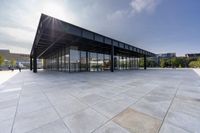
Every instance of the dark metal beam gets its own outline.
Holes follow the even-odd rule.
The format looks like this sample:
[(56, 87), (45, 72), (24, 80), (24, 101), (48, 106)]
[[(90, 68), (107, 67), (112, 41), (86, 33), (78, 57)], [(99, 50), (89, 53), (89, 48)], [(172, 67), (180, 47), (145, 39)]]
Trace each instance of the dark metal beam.
[(40, 54), (38, 57), (39, 58), (41, 56), (48, 50), (52, 47), (53, 47), (55, 43), (59, 41), (64, 35), (65, 34), (61, 35), (60, 34), (60, 38), (59, 36), (54, 42), (51, 43), (53, 44), (50, 45), (41, 53)]

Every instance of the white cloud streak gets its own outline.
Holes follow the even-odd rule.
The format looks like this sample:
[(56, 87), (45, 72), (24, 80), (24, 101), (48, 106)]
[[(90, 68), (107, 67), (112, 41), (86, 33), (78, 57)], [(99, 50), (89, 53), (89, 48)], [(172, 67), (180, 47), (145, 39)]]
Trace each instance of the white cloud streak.
[(132, 8), (132, 12), (135, 13), (139, 13), (144, 11), (149, 12), (153, 12), (159, 3), (161, 1), (157, 0), (132, 0), (130, 4), (130, 5)]
[(148, 13), (152, 13), (158, 5), (159, 4), (161, 0), (131, 0), (130, 4), (129, 2), (129, 7), (131, 8), (123, 9), (116, 10), (116, 11), (112, 13), (107, 15), (107, 19), (110, 21), (115, 20), (120, 20), (120, 19), (133, 17), (134, 15), (144, 12), (144, 11)]

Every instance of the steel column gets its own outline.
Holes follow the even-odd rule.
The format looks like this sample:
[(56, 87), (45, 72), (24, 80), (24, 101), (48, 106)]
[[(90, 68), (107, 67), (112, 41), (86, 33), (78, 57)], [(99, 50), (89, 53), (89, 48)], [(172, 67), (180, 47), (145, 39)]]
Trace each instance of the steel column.
[(30, 56), (30, 69), (32, 72), (32, 56)]
[(111, 72), (114, 72), (114, 46), (112, 44), (111, 55), (111, 67), (110, 68)]
[(144, 69), (146, 70), (147, 65), (146, 60), (146, 55), (144, 55)]
[(89, 71), (89, 62), (88, 64), (89, 60), (88, 62), (89, 58), (88, 55), (88, 51), (86, 51), (86, 71)]
[(33, 72), (36, 73), (37, 73), (37, 51), (38, 50), (34, 49), (33, 58)]

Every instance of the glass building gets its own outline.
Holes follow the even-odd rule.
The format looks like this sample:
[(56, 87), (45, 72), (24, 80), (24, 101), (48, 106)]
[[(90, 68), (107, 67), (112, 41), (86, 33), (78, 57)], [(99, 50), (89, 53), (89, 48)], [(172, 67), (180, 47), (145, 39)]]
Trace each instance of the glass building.
[(39, 58), (44, 60), (44, 69), (56, 71), (70, 72), (101, 71), (108, 71), (121, 70), (138, 69), (139, 65), (139, 58), (144, 57), (144, 69), (146, 69), (146, 57), (156, 56), (155, 54), (139, 48), (133, 46), (110, 38), (90, 31), (74, 25), (68, 23), (54, 18), (43, 14), (42, 13), (39, 23), (37, 31), (30, 55), (30, 68), (33, 72), (37, 72), (37, 59)]

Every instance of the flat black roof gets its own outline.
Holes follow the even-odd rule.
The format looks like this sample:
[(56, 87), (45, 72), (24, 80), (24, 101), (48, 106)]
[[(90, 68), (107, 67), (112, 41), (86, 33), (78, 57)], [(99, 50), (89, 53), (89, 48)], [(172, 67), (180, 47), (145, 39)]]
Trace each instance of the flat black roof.
[(42, 58), (52, 52), (56, 49), (65, 46), (77, 46), (84, 50), (93, 51), (105, 52), (110, 51), (110, 46), (114, 45), (116, 51), (121, 52), (132, 54), (137, 57), (143, 57), (144, 55), (148, 56), (146, 57), (155, 56), (155, 54), (150, 52), (131, 45), (119, 41), (88, 30), (74, 25), (55, 18), (49, 16), (44, 14), (41, 14), (41, 15), (37, 30), (33, 44), (31, 52), (31, 55), (33, 55), (34, 49), (37, 49), (37, 56), (38, 58)]

